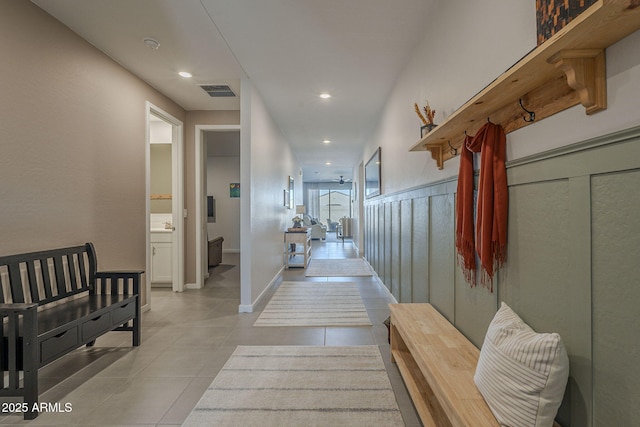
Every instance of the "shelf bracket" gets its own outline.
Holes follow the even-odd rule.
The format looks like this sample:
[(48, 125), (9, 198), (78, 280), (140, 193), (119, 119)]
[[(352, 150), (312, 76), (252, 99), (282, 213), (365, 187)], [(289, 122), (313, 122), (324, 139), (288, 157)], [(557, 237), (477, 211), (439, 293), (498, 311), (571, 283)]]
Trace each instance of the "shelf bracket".
[(548, 61), (566, 74), (568, 85), (578, 93), (580, 98), (580, 103), (586, 108), (586, 114), (590, 115), (607, 108), (606, 79), (606, 66), (605, 53), (604, 49), (575, 49), (573, 50), (563, 50), (550, 57)]
[(444, 150), (442, 146), (441, 145), (437, 145), (425, 144), (426, 151), (427, 150), (431, 152), (432, 159), (436, 161), (438, 169), (442, 170), (444, 166)]

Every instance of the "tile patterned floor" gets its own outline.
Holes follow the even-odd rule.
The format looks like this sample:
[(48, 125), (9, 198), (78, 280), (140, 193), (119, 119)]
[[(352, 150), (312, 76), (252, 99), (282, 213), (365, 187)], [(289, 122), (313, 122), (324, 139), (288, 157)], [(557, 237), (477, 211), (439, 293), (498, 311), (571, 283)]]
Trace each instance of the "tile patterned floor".
[[(387, 303), (391, 301), (389, 293), (372, 277), (340, 278), (306, 278), (301, 267), (283, 271), (282, 280), (295, 281), (353, 281), (357, 284), (373, 326), (361, 327), (252, 327), (274, 290), (265, 298), (255, 312), (238, 314), (239, 296), (239, 255), (224, 253), (222, 264), (210, 270), (210, 276), (202, 290), (188, 290), (181, 294), (162, 289), (152, 290), (152, 309), (143, 314), (143, 344), (137, 348), (130, 347), (130, 333), (112, 332), (97, 340), (96, 347), (80, 349), (40, 370), (40, 402), (71, 404), (71, 412), (43, 413), (36, 420), (25, 422), (21, 416), (0, 414), (0, 425), (133, 426), (180, 426), (237, 345), (379, 345), (406, 426), (421, 426), (396, 366), (390, 363), (386, 328), (382, 323), (388, 315)], [(313, 241), (312, 258), (352, 258), (358, 256), (350, 241), (336, 241), (330, 237), (326, 242)]]

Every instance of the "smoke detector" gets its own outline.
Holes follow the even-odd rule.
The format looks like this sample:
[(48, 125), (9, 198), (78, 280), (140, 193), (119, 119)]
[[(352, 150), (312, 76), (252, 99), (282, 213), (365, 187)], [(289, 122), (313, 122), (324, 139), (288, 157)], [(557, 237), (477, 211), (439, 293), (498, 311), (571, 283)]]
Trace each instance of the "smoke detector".
[(160, 43), (154, 38), (152, 37), (145, 37), (143, 40), (144, 44), (148, 47), (154, 50), (156, 50), (160, 47)]

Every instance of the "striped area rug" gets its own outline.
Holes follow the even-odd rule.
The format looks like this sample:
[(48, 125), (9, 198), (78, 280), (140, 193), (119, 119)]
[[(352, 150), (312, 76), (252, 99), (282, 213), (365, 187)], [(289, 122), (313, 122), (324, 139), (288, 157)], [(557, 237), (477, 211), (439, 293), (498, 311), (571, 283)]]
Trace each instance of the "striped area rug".
[(254, 324), (254, 326), (367, 326), (371, 324), (356, 284), (351, 282), (282, 282), (278, 289)]
[(322, 277), (326, 276), (331, 277), (341, 276), (352, 277), (360, 276), (364, 277), (373, 275), (370, 267), (362, 258), (344, 259), (320, 259), (312, 258), (308, 267), (307, 267), (305, 275), (309, 277)]
[(383, 426), (387, 427), (404, 426), (379, 350), (377, 346), (328, 347), (315, 346), (239, 346), (216, 377), (182, 426), (241, 426), (245, 427), (254, 426)]

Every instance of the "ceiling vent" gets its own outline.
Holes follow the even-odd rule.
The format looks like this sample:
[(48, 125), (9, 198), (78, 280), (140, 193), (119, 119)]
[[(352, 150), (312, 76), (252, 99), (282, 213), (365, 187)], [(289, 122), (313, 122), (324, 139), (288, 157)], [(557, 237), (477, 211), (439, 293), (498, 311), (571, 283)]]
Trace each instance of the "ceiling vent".
[(236, 95), (228, 85), (199, 85), (209, 96), (214, 97), (235, 97)]

